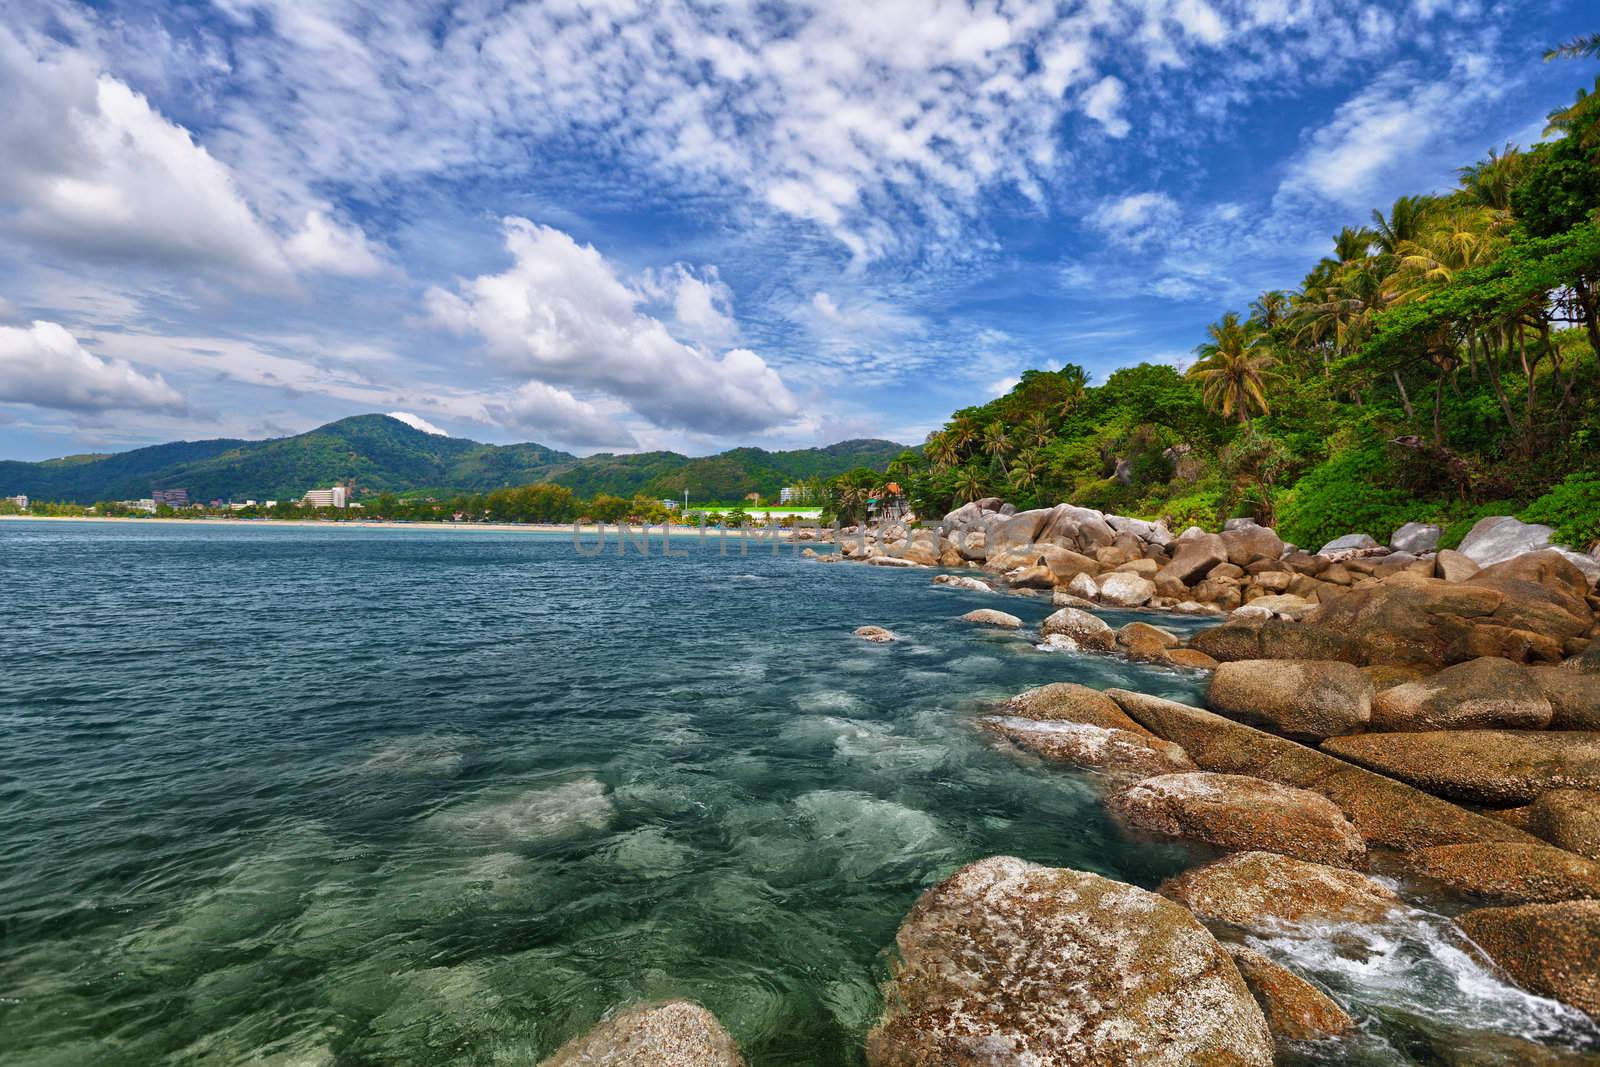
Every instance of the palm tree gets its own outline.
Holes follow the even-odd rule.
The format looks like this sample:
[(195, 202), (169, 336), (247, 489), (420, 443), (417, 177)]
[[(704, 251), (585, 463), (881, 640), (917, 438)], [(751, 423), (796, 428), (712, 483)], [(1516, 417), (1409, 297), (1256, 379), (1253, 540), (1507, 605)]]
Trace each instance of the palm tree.
[(1011, 446), (1009, 438), (1001, 422), (996, 421), (989, 424), (983, 432), (982, 451), (992, 457), (1001, 457), (1009, 453)]
[(957, 478), (956, 487), (956, 500), (962, 504), (981, 499), (987, 495), (986, 487), (977, 472), (970, 468), (965, 468)]
[(1265, 331), (1269, 332), (1281, 325), (1289, 317), (1290, 307), (1288, 295), (1280, 290), (1270, 290), (1262, 293), (1251, 305), (1251, 321), (1255, 322)]
[(951, 435), (947, 433), (936, 432), (929, 434), (924, 451), (935, 470), (942, 471), (954, 466), (959, 460), (959, 452)]
[(1045, 467), (1045, 463), (1043, 457), (1037, 448), (1028, 448), (1019, 453), (1012, 462), (1008, 474), (1013, 486), (1019, 489), (1029, 489), (1036, 486)]
[(1461, 186), (1475, 202), (1494, 213), (1498, 227), (1509, 223), (1511, 212), (1511, 194), (1523, 174), (1526, 158), (1516, 146), (1508, 142), (1500, 152), (1491, 147), (1486, 160), (1458, 169)]
[(958, 456), (966, 453), (978, 436), (978, 431), (972, 419), (965, 415), (954, 420), (946, 429), (945, 436), (949, 438)]
[(1221, 321), (1208, 327), (1211, 341), (1196, 347), (1200, 360), (1189, 369), (1188, 375), (1200, 381), (1204, 398), (1210, 407), (1225, 417), (1236, 416), (1241, 424), (1247, 424), (1253, 412), (1265, 413), (1270, 409), (1265, 394), (1266, 380), (1275, 361), (1271, 355), (1257, 350), (1259, 335), (1253, 337), (1235, 312), (1227, 312)]
[(1385, 280), (1385, 293), (1393, 303), (1403, 303), (1419, 298), (1435, 285), (1450, 282), (1457, 272), (1486, 264), (1493, 260), (1505, 244), (1504, 240), (1495, 238), (1492, 214), (1488, 209), (1460, 208), (1436, 217), (1433, 225), (1417, 239), (1403, 242), (1397, 250), (1397, 271)]
[(1037, 411), (1024, 423), (1021, 434), (1021, 439), (1027, 446), (1042, 447), (1049, 443), (1053, 435), (1053, 429), (1048, 415), (1042, 411)]
[(1364, 227), (1354, 228), (1346, 226), (1334, 238), (1335, 254), (1337, 263), (1341, 264), (1367, 258), (1370, 254), (1372, 247), (1378, 240), (1377, 233)]
[(1543, 58), (1547, 61), (1555, 59), (1572, 59), (1588, 57), (1600, 58), (1600, 32), (1579, 36), (1545, 52)]
[(1086, 395), (1088, 376), (1086, 371), (1076, 364), (1068, 363), (1057, 373), (1063, 387), (1063, 394), (1058, 407), (1058, 413), (1062, 419), (1070, 417), (1082, 402)]
[(1434, 197), (1420, 196), (1402, 196), (1396, 199), (1386, 218), (1381, 211), (1374, 209), (1372, 215), (1375, 232), (1375, 242), (1383, 254), (1394, 255), (1403, 243), (1420, 238), (1437, 203)]

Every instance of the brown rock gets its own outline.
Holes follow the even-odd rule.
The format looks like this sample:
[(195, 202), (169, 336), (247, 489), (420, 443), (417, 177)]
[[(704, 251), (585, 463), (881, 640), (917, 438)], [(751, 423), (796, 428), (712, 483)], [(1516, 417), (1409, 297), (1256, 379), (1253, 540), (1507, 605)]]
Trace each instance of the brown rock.
[(1571, 612), (1580, 616), (1588, 613), (1584, 600), (1590, 591), (1590, 583), (1584, 573), (1559, 552), (1550, 549), (1525, 553), (1484, 568), (1472, 577), (1475, 584), (1490, 584), (1503, 578), (1536, 584), (1565, 598)]
[(971, 611), (960, 617), (961, 621), (969, 623), (1006, 629), (1019, 629), (1022, 625), (1022, 620), (1014, 615), (996, 610), (984, 608)]
[(1292, 738), (1314, 740), (1363, 731), (1372, 713), (1373, 686), (1358, 667), (1338, 661), (1237, 660), (1218, 666), (1206, 700), (1211, 709), (1254, 724), (1267, 726)]
[(1221, 661), (1264, 659), (1287, 660), (1336, 660), (1354, 663), (1359, 662), (1359, 650), (1351, 640), (1336, 630), (1314, 624), (1279, 621), (1231, 620), (1225, 624), (1202, 631), (1192, 639), (1191, 646)]
[(1298, 573), (1314, 577), (1320, 574), (1330, 566), (1330, 561), (1324, 557), (1302, 551), (1297, 551), (1284, 556), (1282, 562)]
[(1331, 601), (1326, 601), (1306, 619), (1309, 624), (1318, 624), (1344, 635), (1357, 648), (1356, 663), (1385, 663), (1440, 667), (1451, 661), (1446, 652), (1470, 631), (1473, 619), (1490, 617), (1506, 598), (1495, 590), (1403, 573), (1366, 587), (1349, 591)]
[(1575, 789), (1556, 789), (1542, 793), (1527, 810), (1527, 829), (1557, 846), (1592, 860), (1600, 860), (1600, 792)]
[(1405, 683), (1420, 680), (1429, 676), (1427, 672), (1417, 667), (1381, 664), (1360, 668), (1373, 684), (1375, 692), (1386, 690)]
[(1188, 911), (1146, 891), (1084, 872), (1043, 867), (1010, 857), (992, 857), (967, 866), (923, 895), (897, 932), (899, 963), (886, 996), (886, 1013), (866, 1039), (866, 1060), (871, 1067), (1002, 1064), (1139, 1064), (1152, 1067), (1271, 1065), (1274, 1053), (1264, 1018), (1227, 953)]
[(1023, 691), (1002, 704), (1005, 714), (1036, 720), (1074, 722), (1154, 736), (1123, 712), (1118, 704), (1102, 692), (1076, 683), (1052, 683)]
[(1054, 577), (1055, 584), (1063, 585), (1068, 583), (1079, 574), (1096, 575), (1103, 569), (1099, 562), (1083, 554), (1054, 545), (1039, 545), (1034, 547), (1039, 552), (1041, 561)]
[(1260, 560), (1276, 561), (1283, 552), (1283, 542), (1272, 529), (1256, 525), (1244, 525), (1223, 532), (1220, 536), (1226, 551), (1228, 562), (1241, 568)]
[(1450, 799), (1493, 806), (1513, 806), (1531, 802), (1541, 793), (1554, 788), (1600, 789), (1600, 732), (1539, 732), (1496, 730), (1465, 730), (1410, 733), (1378, 733), (1329, 739), (1320, 745), (1325, 751)]
[(1475, 561), (1455, 550), (1443, 549), (1437, 555), (1435, 561), (1436, 574), (1439, 579), (1455, 582), (1462, 582), (1473, 576), (1481, 569)]
[(1168, 650), (1166, 654), (1166, 661), (1173, 665), (1193, 669), (1214, 670), (1218, 665), (1217, 661), (1204, 653), (1194, 649), (1177, 648)]
[(1272, 932), (1284, 926), (1338, 922), (1378, 922), (1405, 905), (1397, 895), (1371, 878), (1351, 870), (1300, 860), (1268, 852), (1243, 852), (1178, 875), (1162, 886), (1160, 893), (1184, 905), (1203, 920), (1221, 922), (1257, 932)]
[(1472, 623), (1452, 641), (1445, 651), (1445, 662), (1452, 663), (1486, 657), (1502, 658), (1517, 662), (1556, 663), (1560, 660), (1564, 642), (1529, 630), (1501, 625), (1497, 618)]
[(1059, 720), (1043, 721), (1012, 716), (995, 716), (980, 719), (979, 727), (1051, 762), (1084, 769), (1097, 770), (1118, 781), (1133, 782), (1154, 776), (1192, 769), (1194, 765), (1177, 745), (1155, 738), (1141, 730), (1137, 732)]
[(1115, 645), (1115, 631), (1096, 615), (1076, 608), (1061, 608), (1046, 618), (1041, 625), (1040, 632), (1042, 638), (1058, 634), (1072, 639), (1080, 648), (1111, 652)]
[(608, 1067), (743, 1067), (744, 1062), (733, 1041), (713, 1015), (697, 1005), (684, 1001), (672, 1001), (658, 1005), (633, 1008), (600, 1024), (586, 1034), (566, 1043), (540, 1067), (583, 1067), (596, 1064)]
[(1439, 846), (1408, 853), (1401, 858), (1402, 866), (1412, 874), (1442, 883), (1447, 888), (1466, 895), (1508, 904), (1557, 902), (1563, 900), (1600, 897), (1600, 864), (1551, 845), (1490, 842)]
[(1133, 622), (1122, 627), (1117, 633), (1119, 643), (1130, 646), (1134, 644), (1155, 644), (1165, 648), (1174, 648), (1182, 643), (1180, 638), (1170, 631), (1144, 622)]
[(1485, 908), (1467, 912), (1456, 919), (1460, 927), (1516, 983), (1534, 993), (1552, 997), (1600, 1018), (1600, 933), (1600, 901), (1584, 900), (1500, 908)]
[(1245, 576), (1245, 572), (1242, 567), (1237, 566), (1230, 562), (1216, 565), (1207, 574), (1207, 578), (1225, 578), (1237, 580), (1242, 580)]
[(1429, 795), (1403, 783), (1356, 766), (1328, 754), (1187, 705), (1114, 688), (1106, 692), (1131, 717), (1159, 736), (1182, 746), (1196, 764), (1205, 770), (1250, 775), (1310, 790), (1331, 799), (1370, 844), (1402, 850), (1474, 840), (1531, 841), (1536, 839), (1507, 825)]
[(1230, 611), (1240, 606), (1242, 602), (1242, 595), (1237, 581), (1230, 578), (1213, 578), (1207, 577), (1195, 586), (1192, 592), (1193, 598), (1202, 602), (1214, 604), (1224, 611)]
[(1215, 534), (1202, 534), (1174, 544), (1174, 557), (1159, 573), (1190, 585), (1198, 581), (1215, 566), (1228, 560), (1227, 548), (1221, 537)]
[(855, 636), (874, 643), (889, 643), (897, 639), (894, 633), (882, 627), (871, 625), (866, 625), (857, 628), (854, 632)]
[(1484, 657), (1449, 667), (1426, 679), (1396, 686), (1378, 694), (1372, 703), (1371, 728), (1385, 732), (1484, 728), (1541, 729), (1551, 722), (1551, 703), (1541, 692), (1526, 668), (1507, 659)]
[(1592, 635), (1585, 651), (1572, 655), (1561, 664), (1563, 669), (1580, 674), (1600, 674), (1600, 638)]
[(1315, 986), (1257, 952), (1241, 945), (1226, 945), (1227, 950), (1263, 1011), (1269, 1030), (1278, 1037), (1293, 1041), (1316, 1040), (1338, 1036), (1354, 1027), (1354, 1020), (1334, 1001)]
[(1191, 772), (1166, 774), (1147, 778), (1109, 797), (1108, 806), (1129, 825), (1139, 829), (1168, 836), (1201, 841), (1228, 850), (1275, 852), (1322, 863), (1351, 867), (1365, 857), (1363, 838), (1330, 800), (1306, 790), (1243, 775)]
[(1529, 673), (1538, 689), (1551, 704), (1553, 712), (1548, 728), (1558, 730), (1600, 730), (1600, 675), (1584, 674), (1563, 667), (1537, 666), (1529, 669)]

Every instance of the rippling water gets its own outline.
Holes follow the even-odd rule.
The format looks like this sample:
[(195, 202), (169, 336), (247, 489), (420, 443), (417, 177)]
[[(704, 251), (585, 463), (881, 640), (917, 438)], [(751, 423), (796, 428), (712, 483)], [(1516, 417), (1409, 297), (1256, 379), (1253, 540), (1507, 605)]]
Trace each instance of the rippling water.
[[(1154, 885), (1197, 854), (1125, 839), (1107, 822), (1093, 780), (1001, 753), (971, 727), (976, 703), (1048, 681), (1071, 680), (1193, 699), (1196, 677), (1101, 657), (1039, 651), (1018, 635), (977, 631), (954, 620), (975, 606), (1002, 606), (1036, 624), (1049, 602), (934, 588), (925, 574), (687, 546), (689, 558), (581, 557), (560, 534), (0, 523), (0, 1060), (7, 1064), (530, 1065), (622, 1001), (685, 995), (708, 1005), (739, 1039), (753, 1066), (858, 1063), (897, 923), (923, 889), (967, 861), (1002, 852)], [(1594, 1042), (1594, 1030), (1568, 1010), (1511, 989), (1479, 968), (1437, 920), (1423, 916), (1401, 929), (1255, 941), (1347, 995), (1366, 1032), (1353, 1046), (1300, 1052), (1308, 1062), (1430, 1062), (1456, 1048), (1511, 1065), (1526, 1059), (1471, 1032), (1483, 1026), (1569, 1046)], [(903, 640), (875, 647), (849, 635), (864, 622), (890, 626)]]

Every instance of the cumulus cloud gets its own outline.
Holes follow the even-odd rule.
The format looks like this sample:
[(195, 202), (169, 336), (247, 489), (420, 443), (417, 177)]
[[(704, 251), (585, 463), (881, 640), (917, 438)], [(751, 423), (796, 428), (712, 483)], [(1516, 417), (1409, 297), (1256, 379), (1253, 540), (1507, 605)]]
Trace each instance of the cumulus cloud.
[(1172, 197), (1160, 192), (1145, 192), (1105, 200), (1090, 220), (1091, 224), (1115, 243), (1137, 248), (1159, 234), (1160, 230), (1175, 223), (1180, 213), (1179, 206)]
[(61, 324), (40, 320), (28, 327), (0, 326), (0, 401), (77, 412), (96, 412), (119, 409), (153, 412), (180, 412), (185, 408), (184, 398), (158, 375), (143, 374), (126, 361), (100, 358), (87, 351)]
[(388, 417), (395, 419), (415, 429), (428, 434), (446, 437), (450, 436), (448, 432), (419, 416), (410, 412), (400, 411), (387, 412)]
[(590, 402), (578, 399), (570, 392), (540, 382), (527, 382), (504, 399), (486, 403), (485, 411), (492, 420), (506, 428), (534, 436), (544, 443), (554, 443), (577, 448), (632, 449), (639, 447), (636, 437), (620, 420), (619, 413), (606, 413)]
[(376, 274), (385, 269), (385, 263), (358, 227), (338, 224), (322, 210), (307, 211), (302, 228), (289, 238), (284, 247), (287, 257), (295, 266), (305, 270), (352, 276), (366, 276)]
[(1120, 79), (1107, 75), (1084, 94), (1083, 107), (1086, 114), (1103, 125), (1108, 135), (1114, 138), (1125, 138), (1131, 130), (1131, 125), (1122, 115), (1126, 89)]
[(503, 219), (507, 248), (515, 261), (506, 272), (461, 281), (454, 292), (433, 286), (424, 297), (432, 321), (457, 333), (481, 336), (492, 356), (508, 370), (546, 384), (598, 390), (620, 400), (656, 425), (720, 433), (749, 432), (782, 423), (798, 414), (798, 404), (776, 371), (749, 348), (732, 348), (720, 354), (676, 339), (663, 322), (640, 309), (648, 294), (629, 286), (593, 246), (580, 244), (564, 232), (520, 218)]

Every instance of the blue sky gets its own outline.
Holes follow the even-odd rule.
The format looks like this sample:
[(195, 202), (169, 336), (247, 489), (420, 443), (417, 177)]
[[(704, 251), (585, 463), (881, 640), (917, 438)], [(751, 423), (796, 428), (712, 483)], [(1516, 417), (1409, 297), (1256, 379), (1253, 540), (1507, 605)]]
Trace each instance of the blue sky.
[(78, 4), (7, 0), (0, 12), (0, 378), (0, 457), (33, 459), (186, 438), (280, 436), (363, 411), (400, 412), (440, 431), (487, 441), (533, 440), (579, 452), (666, 448), (700, 454), (742, 444), (797, 448), (865, 435), (915, 442), (954, 409), (1001, 393), (1024, 369), (1080, 362), (1097, 378), (1141, 359), (1182, 363), (1213, 318), (1269, 287), (1292, 287), (1337, 231), (1401, 194), (1444, 188), (1488, 147), (1536, 140), (1545, 113), (1595, 77), (1594, 63), (1540, 63), (1542, 48), (1597, 27), (1582, 3), (1355, 3), (1325, 0), (1099, 0), (1060, 4), (925, 0), (694, 4), (624, 0), (432, 3), (296, 0)]

